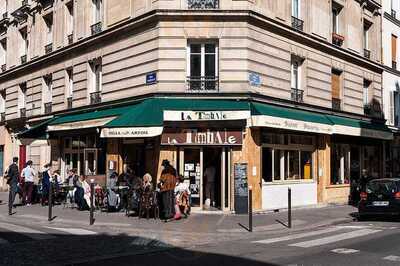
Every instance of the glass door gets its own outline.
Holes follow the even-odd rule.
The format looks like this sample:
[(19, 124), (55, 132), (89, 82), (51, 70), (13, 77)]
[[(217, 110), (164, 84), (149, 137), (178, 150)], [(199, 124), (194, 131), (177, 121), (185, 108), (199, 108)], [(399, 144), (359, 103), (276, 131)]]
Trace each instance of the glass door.
[(203, 174), (202, 165), (202, 148), (184, 148), (180, 153), (180, 168), (179, 170), (180, 174), (184, 176), (186, 182), (189, 186), (191, 193), (191, 205), (193, 209), (202, 209), (202, 199), (203, 193), (202, 188), (203, 184), (202, 179)]

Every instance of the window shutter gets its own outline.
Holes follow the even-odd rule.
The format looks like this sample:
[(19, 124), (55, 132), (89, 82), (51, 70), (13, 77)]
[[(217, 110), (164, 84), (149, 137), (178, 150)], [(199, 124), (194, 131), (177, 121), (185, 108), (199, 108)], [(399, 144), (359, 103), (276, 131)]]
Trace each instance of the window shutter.
[(341, 95), (340, 90), (340, 75), (336, 73), (332, 73), (332, 98), (336, 99), (340, 99), (341, 98), (340, 95)]
[(395, 117), (394, 119), (395, 114), (394, 109), (395, 109), (394, 106), (394, 92), (392, 91), (390, 91), (389, 108), (389, 123), (392, 125), (394, 125), (395, 121)]
[(397, 62), (397, 37), (394, 35), (392, 35), (392, 60), (393, 62)]

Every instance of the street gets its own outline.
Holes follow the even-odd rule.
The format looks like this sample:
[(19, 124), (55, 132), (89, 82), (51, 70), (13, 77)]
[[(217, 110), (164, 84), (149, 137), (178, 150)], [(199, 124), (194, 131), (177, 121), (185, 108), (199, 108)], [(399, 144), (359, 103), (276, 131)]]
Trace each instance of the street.
[(88, 212), (81, 212), (56, 206), (54, 210), (55, 216), (51, 222), (47, 221), (46, 213), (47, 208), (36, 205), (30, 207), (17, 207), (13, 216), (6, 215), (6, 207), (3, 203), (0, 207), (0, 265), (7, 265), (150, 265), (173, 265), (177, 264), (194, 265), (379, 265), (400, 265), (400, 248), (398, 244), (400, 229), (399, 222), (395, 220), (374, 220), (359, 222), (353, 219), (355, 208), (347, 206), (334, 206), (315, 209), (304, 209), (294, 210), (293, 229), (285, 227), (287, 212), (258, 214), (254, 216), (255, 225), (253, 234), (245, 230), (247, 217), (235, 215), (218, 215), (194, 214), (186, 219), (165, 224), (161, 221), (138, 219), (134, 217), (126, 217), (121, 213), (95, 213), (96, 221), (94, 226), (88, 226)]

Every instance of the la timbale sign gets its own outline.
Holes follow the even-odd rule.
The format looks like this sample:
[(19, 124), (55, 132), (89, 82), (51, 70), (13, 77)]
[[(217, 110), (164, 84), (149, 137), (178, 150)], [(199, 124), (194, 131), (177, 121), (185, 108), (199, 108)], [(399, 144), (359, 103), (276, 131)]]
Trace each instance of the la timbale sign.
[(199, 131), (195, 129), (191, 129), (180, 132), (165, 132), (162, 134), (161, 143), (163, 145), (229, 145), (242, 145), (243, 139), (242, 131), (213, 130)]

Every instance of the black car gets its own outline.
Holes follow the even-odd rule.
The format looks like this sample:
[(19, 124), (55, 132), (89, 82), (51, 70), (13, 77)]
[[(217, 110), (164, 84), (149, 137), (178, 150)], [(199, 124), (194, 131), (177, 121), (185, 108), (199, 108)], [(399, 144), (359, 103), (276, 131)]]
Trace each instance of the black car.
[(400, 178), (392, 178), (388, 179), (377, 179), (369, 181), (366, 186), (366, 191), (360, 192), (360, 200), (358, 209), (359, 211), (359, 218), (362, 219), (368, 216), (382, 216), (387, 215), (392, 216), (396, 216), (400, 218)]

